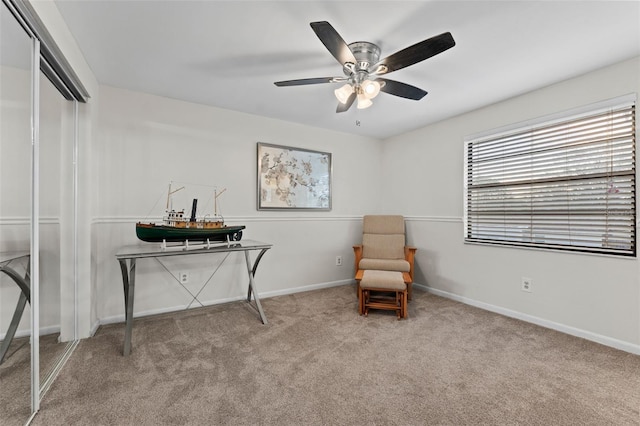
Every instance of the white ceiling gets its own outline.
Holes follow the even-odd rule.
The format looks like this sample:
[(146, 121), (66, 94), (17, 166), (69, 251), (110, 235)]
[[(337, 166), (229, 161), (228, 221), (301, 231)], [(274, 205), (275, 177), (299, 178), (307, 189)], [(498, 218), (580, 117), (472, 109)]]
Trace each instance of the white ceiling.
[[(324, 128), (379, 138), (387, 138), (620, 61), (640, 55), (640, 1), (356, 1), (155, 1), (56, 0), (56, 4), (98, 80), (102, 84)], [(447, 31), (451, 32), (456, 42), (455, 47), (425, 61), (388, 75), (392, 79), (420, 87), (430, 93), (421, 101), (413, 101), (381, 93), (368, 110), (357, 110), (354, 105), (347, 113), (335, 114), (337, 102), (333, 93), (338, 83), (291, 87), (275, 87), (274, 81), (302, 78), (342, 76), (341, 67), (316, 36), (308, 23), (325, 20), (331, 23), (346, 42), (367, 41), (379, 44), (384, 57), (415, 43)]]

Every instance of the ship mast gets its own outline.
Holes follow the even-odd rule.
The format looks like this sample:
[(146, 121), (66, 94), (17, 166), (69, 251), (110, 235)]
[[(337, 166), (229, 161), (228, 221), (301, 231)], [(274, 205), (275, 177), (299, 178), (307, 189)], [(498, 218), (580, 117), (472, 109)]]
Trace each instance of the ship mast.
[(184, 187), (184, 186), (172, 191), (171, 188), (172, 182), (170, 182), (168, 190), (167, 201), (166, 206), (166, 210), (169, 211), (171, 196), (173, 194), (185, 188)]
[(217, 205), (217, 199), (225, 190), (226, 192), (226, 188), (219, 193), (218, 194), (217, 190), (218, 189), (214, 190), (214, 216), (216, 217), (218, 216)]

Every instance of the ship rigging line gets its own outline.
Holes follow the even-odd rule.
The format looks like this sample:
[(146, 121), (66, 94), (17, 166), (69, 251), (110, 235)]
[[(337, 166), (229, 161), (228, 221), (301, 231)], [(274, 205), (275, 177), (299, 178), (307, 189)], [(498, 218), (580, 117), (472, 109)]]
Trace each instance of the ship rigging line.
[[(217, 185), (195, 184), (185, 182), (177, 181), (171, 181), (171, 184), (183, 185), (182, 190), (185, 186), (188, 187), (197, 186), (207, 188), (214, 188), (214, 193), (209, 194), (205, 199), (205, 203), (202, 211), (208, 211), (210, 207), (210, 203), (212, 199), (216, 202), (214, 194), (217, 189)], [(154, 204), (151, 209), (144, 218), (143, 221), (148, 221), (152, 214), (156, 209), (161, 200), (166, 199), (167, 195), (166, 189), (160, 193), (158, 198)], [(224, 217), (219, 206), (219, 200), (218, 202), (218, 216), (224, 220)], [(225, 188), (217, 195), (221, 194), (227, 189)], [(177, 192), (177, 190), (171, 192)], [(204, 216), (210, 216), (209, 214)]]
[(158, 198), (151, 209), (147, 214), (144, 219), (146, 220), (144, 221), (148, 220), (151, 215), (152, 212), (155, 211), (157, 205), (159, 204), (160, 200), (166, 197), (166, 191), (164, 191)]

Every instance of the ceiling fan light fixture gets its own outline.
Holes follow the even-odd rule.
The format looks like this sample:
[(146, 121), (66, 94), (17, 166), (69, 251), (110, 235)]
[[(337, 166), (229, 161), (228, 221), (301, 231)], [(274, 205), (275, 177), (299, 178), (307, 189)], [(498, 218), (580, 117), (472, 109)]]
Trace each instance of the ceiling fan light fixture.
[(346, 84), (341, 87), (340, 88), (335, 90), (334, 93), (336, 97), (340, 103), (345, 104), (347, 101), (350, 95), (353, 93), (354, 89), (352, 85), (350, 84)]
[(369, 107), (373, 104), (371, 100), (363, 93), (359, 93), (357, 97), (357, 108), (360, 109), (364, 109)]
[(365, 80), (361, 85), (362, 90), (364, 95), (369, 99), (373, 99), (374, 98), (379, 94), (381, 86), (380, 83), (374, 80)]

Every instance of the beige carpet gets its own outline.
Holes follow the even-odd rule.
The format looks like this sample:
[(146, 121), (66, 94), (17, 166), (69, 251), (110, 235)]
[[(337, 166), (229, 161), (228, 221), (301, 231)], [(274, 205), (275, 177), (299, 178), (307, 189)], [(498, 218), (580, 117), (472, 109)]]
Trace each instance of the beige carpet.
[(82, 341), (45, 398), (33, 425), (366, 425), (515, 425), (640, 425), (640, 357), (418, 291), (410, 304), (408, 320), (398, 321), (388, 312), (375, 311), (367, 317), (357, 316), (355, 292), (351, 285), (263, 300), (263, 304), (270, 323), (265, 327), (243, 302), (135, 320), (132, 355), (126, 358), (121, 355), (124, 330), (123, 323), (100, 328), (95, 337)]
[[(4, 361), (0, 366), (0, 426), (23, 426), (31, 414), (31, 346), (29, 337), (13, 338)], [(45, 335), (41, 335), (39, 340), (40, 356), (40, 381), (41, 385), (49, 375), (64, 353), (67, 343), (58, 343), (59, 333)]]

